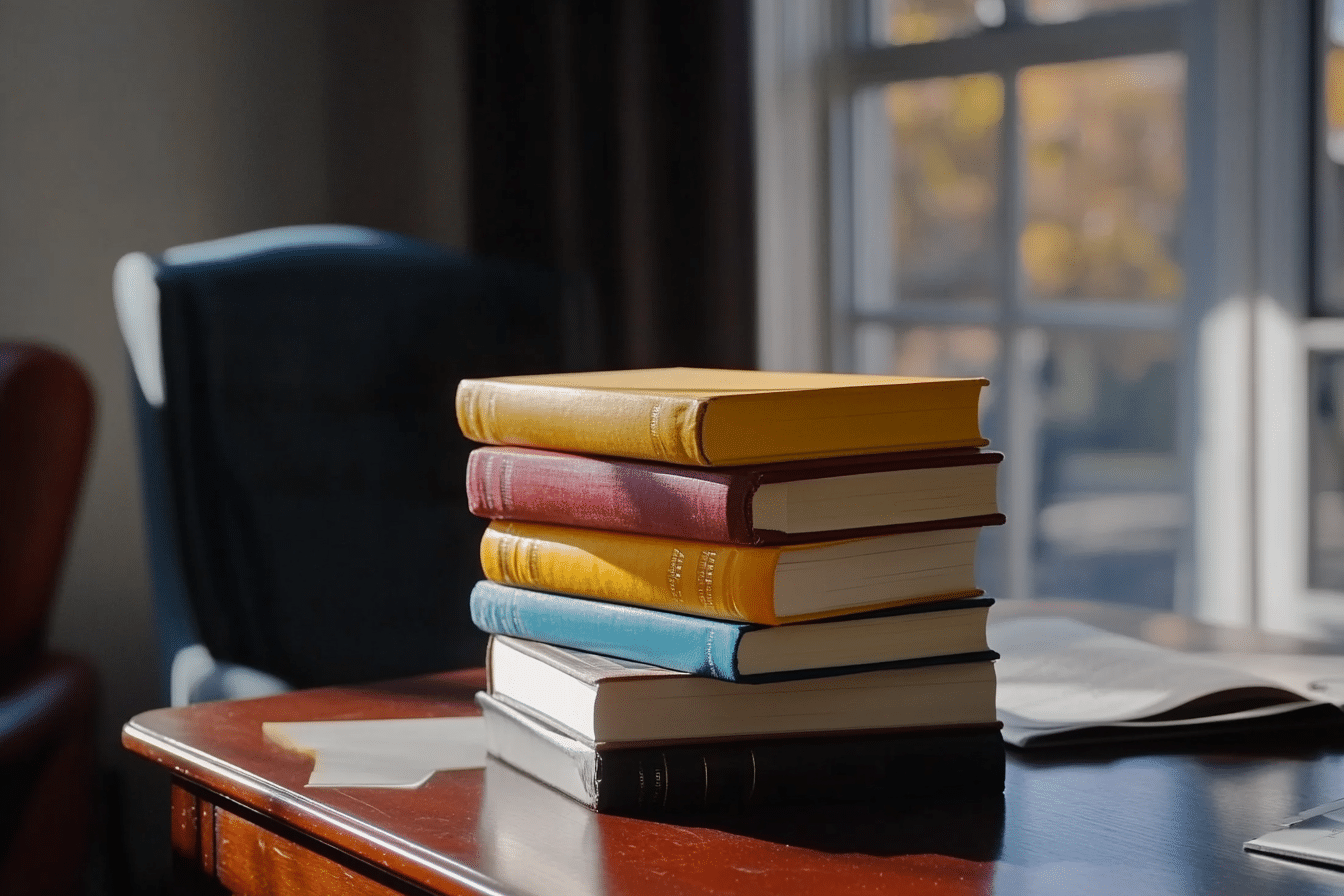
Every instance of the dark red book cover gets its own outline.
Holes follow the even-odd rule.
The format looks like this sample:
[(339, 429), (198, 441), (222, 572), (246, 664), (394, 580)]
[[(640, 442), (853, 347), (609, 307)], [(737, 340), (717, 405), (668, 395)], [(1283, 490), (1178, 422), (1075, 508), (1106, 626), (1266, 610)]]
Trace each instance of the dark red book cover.
[(1001, 524), (1005, 518), (999, 513), (880, 526), (789, 533), (753, 526), (751, 496), (764, 484), (898, 470), (998, 464), (1002, 454), (970, 448), (930, 452), (911, 452), (799, 461), (744, 467), (696, 468), (525, 448), (492, 446), (477, 449), (469, 456), (466, 486), (471, 512), (484, 518), (547, 523), (745, 545), (802, 543), (900, 532)]

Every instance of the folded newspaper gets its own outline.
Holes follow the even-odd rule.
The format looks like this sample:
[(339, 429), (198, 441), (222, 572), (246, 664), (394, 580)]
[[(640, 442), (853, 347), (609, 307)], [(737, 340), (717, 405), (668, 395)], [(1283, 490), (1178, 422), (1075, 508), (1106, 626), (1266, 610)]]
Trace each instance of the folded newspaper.
[(1337, 704), (1344, 703), (1344, 657), (1192, 653), (1174, 651), (1064, 618), (1014, 618), (989, 625), (989, 644), (1002, 655), (996, 665), (998, 714), (1006, 743), (1025, 748), (1122, 739), (1188, 736), (1256, 726), (1273, 716), (1275, 725), (1344, 725), (1344, 713)]

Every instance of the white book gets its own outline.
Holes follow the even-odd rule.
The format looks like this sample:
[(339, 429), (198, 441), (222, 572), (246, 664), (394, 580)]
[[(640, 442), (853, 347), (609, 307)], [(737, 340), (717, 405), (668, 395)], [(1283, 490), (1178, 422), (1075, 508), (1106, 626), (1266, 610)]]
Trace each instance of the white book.
[(792, 734), (994, 724), (994, 670), (992, 661), (942, 664), (757, 684), (729, 682), (496, 634), (491, 640), (487, 656), (490, 696), (540, 716), (596, 745), (653, 743)]

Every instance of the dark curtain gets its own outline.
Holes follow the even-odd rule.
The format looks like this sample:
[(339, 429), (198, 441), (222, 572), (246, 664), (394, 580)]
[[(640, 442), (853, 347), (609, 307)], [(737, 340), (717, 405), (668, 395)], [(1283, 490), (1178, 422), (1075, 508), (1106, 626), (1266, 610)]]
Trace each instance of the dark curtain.
[(467, 18), (470, 141), (471, 239), (474, 252), (534, 262), (581, 275), (601, 311), (604, 356), (609, 367), (690, 366), (750, 367), (755, 365), (755, 289), (748, 3), (744, 0), (506, 0), (470, 0)]

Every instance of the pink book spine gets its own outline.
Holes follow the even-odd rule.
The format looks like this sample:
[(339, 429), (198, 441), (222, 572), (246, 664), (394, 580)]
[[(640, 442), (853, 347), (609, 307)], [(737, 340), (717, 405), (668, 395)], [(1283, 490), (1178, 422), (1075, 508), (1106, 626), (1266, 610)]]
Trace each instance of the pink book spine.
[(474, 450), (468, 460), (466, 488), (471, 512), (485, 518), (539, 522), (718, 542), (745, 543), (750, 540), (746, 518), (746, 482), (700, 469), (672, 470), (621, 461), (530, 449), (493, 447)]

